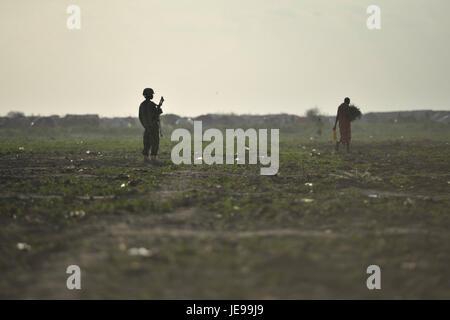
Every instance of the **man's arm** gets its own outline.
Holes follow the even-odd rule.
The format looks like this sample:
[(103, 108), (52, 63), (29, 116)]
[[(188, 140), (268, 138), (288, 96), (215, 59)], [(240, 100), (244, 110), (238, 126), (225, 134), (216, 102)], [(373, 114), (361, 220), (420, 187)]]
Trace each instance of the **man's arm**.
[(152, 101), (150, 101), (151, 106), (148, 111), (149, 120), (151, 123), (149, 124), (150, 126), (152, 122), (160, 120), (159, 119), (159, 115), (163, 112), (162, 111), (159, 105), (158, 105)]
[(338, 120), (339, 110), (340, 106), (338, 109), (338, 111), (336, 116), (335, 123), (333, 129), (334, 131), (336, 128), (336, 127)]
[(139, 119), (141, 124), (144, 128), (146, 127), (144, 119), (144, 108), (142, 104), (141, 104), (139, 108)]

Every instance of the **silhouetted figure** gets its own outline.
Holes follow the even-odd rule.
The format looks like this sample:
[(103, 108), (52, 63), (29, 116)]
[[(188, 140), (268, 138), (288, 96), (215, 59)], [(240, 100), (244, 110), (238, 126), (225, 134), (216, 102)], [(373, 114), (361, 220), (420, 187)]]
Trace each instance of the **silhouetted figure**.
[(157, 152), (158, 154), (159, 144), (160, 125), (159, 116), (163, 112), (161, 108), (164, 99), (162, 96), (159, 104), (157, 105), (152, 101), (154, 93), (153, 89), (149, 88), (145, 88), (143, 92), (145, 99), (140, 105), (139, 110), (139, 118), (141, 123), (145, 129), (143, 136), (143, 143), (144, 147), (143, 149), (144, 161), (149, 161), (149, 152), (151, 149), (151, 159), (156, 160)]
[(350, 121), (347, 117), (347, 108), (349, 108), (350, 100), (347, 96), (344, 101), (338, 108), (337, 114), (333, 130), (336, 130), (336, 125), (339, 120), (340, 140), (336, 142), (335, 148), (337, 152), (339, 149), (339, 144), (342, 143), (346, 145), (347, 152), (350, 152), (351, 129)]
[(322, 131), (323, 123), (320, 116), (319, 118), (318, 116), (316, 124), (317, 128), (317, 135), (320, 136), (322, 135)]

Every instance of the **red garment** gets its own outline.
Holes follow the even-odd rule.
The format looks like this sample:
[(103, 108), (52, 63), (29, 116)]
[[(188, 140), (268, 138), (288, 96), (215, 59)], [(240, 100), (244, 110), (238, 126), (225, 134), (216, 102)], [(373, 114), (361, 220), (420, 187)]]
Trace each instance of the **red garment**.
[(349, 143), (351, 139), (351, 128), (350, 121), (347, 119), (346, 114), (346, 109), (349, 106), (344, 103), (339, 106), (337, 115), (339, 123), (340, 137), (341, 137), (340, 142), (345, 143)]

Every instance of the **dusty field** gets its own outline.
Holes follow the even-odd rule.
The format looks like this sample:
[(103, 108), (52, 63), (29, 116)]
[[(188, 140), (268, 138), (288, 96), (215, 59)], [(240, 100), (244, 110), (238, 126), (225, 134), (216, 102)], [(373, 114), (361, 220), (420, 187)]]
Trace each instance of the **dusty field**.
[[(361, 135), (363, 127), (355, 129), (355, 141), (352, 155), (334, 154), (332, 143), (326, 138), (310, 139), (289, 130), (282, 134), (279, 175), (271, 177), (259, 175), (259, 167), (248, 165), (208, 166), (175, 166), (170, 161), (170, 142), (163, 139), (160, 165), (143, 164), (139, 155), (140, 137), (136, 135), (19, 135), (10, 132), (2, 133), (0, 163), (0, 298), (127, 298), (164, 299), (231, 298), (235, 299), (374, 298), (450, 298), (450, 221), (449, 217), (450, 157), (450, 132), (447, 126), (436, 128), (437, 135), (415, 136), (405, 127), (404, 139), (395, 131), (395, 137)], [(66, 267), (72, 264), (80, 265), (82, 272), (82, 291), (69, 291), (66, 287)], [(372, 264), (380, 265), (382, 272), (382, 290), (370, 292), (366, 287), (366, 267)], [(137, 257), (132, 248), (146, 248)], [(31, 246), (19, 251), (18, 242)]]

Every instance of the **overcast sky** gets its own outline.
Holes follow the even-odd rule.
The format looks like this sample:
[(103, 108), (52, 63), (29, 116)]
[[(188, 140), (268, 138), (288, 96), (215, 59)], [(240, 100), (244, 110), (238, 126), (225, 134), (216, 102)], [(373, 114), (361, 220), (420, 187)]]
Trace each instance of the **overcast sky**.
[[(165, 99), (164, 112), (191, 116), (209, 113), (250, 113), (254, 114), (286, 112), (301, 115), (309, 108), (317, 106), (326, 114), (334, 114), (339, 103), (348, 95), (364, 112), (417, 109), (450, 110), (450, 17), (450, 0), (158, 0), (0, 0), (0, 116), (11, 110), (42, 115), (76, 113), (96, 113), (107, 116), (136, 116), (144, 87), (151, 87), (156, 91), (155, 101), (162, 95)], [(81, 7), (81, 30), (69, 30), (66, 25), (67, 17), (66, 9), (71, 3)], [(381, 30), (368, 30), (366, 9), (371, 3), (381, 7)]]

